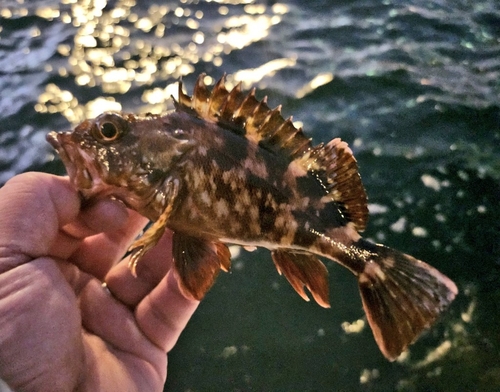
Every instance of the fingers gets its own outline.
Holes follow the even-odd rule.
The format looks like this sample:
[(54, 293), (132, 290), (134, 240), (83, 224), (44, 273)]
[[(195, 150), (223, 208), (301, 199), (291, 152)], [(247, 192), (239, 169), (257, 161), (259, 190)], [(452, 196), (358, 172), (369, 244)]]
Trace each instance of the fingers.
[(177, 276), (172, 268), (172, 258), (171, 254), (172, 240), (172, 232), (167, 230), (157, 245), (140, 260), (137, 269), (137, 277), (133, 277), (127, 265), (127, 258), (111, 269), (105, 279), (107, 286), (114, 297), (130, 307), (136, 307), (136, 320), (144, 334), (157, 346), (167, 352), (171, 350), (192, 315), (200, 302), (185, 297), (180, 291), (177, 280)]
[[(126, 241), (130, 241), (141, 229), (141, 227), (148, 221), (138, 214), (125, 208), (123, 204), (116, 200), (102, 199), (95, 202), (91, 205), (80, 211), (73, 221), (65, 225), (61, 229), (48, 254), (56, 258), (67, 259), (81, 246), (83, 238), (86, 242), (88, 237), (94, 237), (98, 233), (104, 232), (107, 235), (94, 238), (103, 238), (124, 248), (128, 245), (121, 244)], [(107, 246), (103, 246), (99, 251), (100, 256), (104, 256), (107, 250)], [(82, 257), (82, 249), (75, 255)]]
[[(42, 256), (51, 256), (63, 260), (68, 260), (80, 268), (99, 278), (104, 277), (113, 263), (124, 253), (127, 247), (145, 223), (145, 219), (134, 212), (127, 210), (117, 201), (100, 201), (82, 210), (78, 193), (73, 189), (67, 178), (39, 173), (28, 173), (12, 178), (0, 191), (0, 205), (2, 209), (0, 216), (0, 273)], [(184, 297), (179, 290), (175, 274), (171, 270), (171, 234), (167, 233), (160, 241), (159, 246), (149, 252), (138, 265), (138, 279), (133, 279), (123, 262), (108, 273), (110, 287), (115, 296), (130, 306), (136, 306), (136, 318), (142, 332), (157, 346), (166, 351), (171, 349), (199, 303)], [(103, 317), (94, 326), (105, 322)], [(127, 331), (127, 337), (134, 331)]]
[(143, 332), (153, 343), (167, 352), (172, 349), (198, 305), (198, 301), (184, 297), (179, 288), (175, 272), (172, 268), (168, 273), (151, 293), (144, 298), (138, 305), (135, 312), (137, 323)]
[[(110, 293), (106, 291), (96, 279), (91, 279), (83, 289), (79, 296), (82, 321), (82, 326), (89, 332), (98, 336), (102, 339), (115, 350), (128, 353), (128, 359), (132, 359), (130, 354), (146, 360), (154, 366), (156, 363), (165, 364), (165, 354), (149, 340), (144, 338), (144, 334), (138, 326), (135, 320), (134, 314), (125, 306), (114, 298)], [(164, 371), (165, 365), (162, 370)]]
[(67, 234), (76, 238), (81, 238), (93, 235), (102, 232), (110, 232), (119, 230), (125, 226), (129, 218), (129, 215), (125, 206), (117, 200), (107, 199), (100, 199), (84, 207), (76, 220), (64, 226), (63, 231)]
[(137, 265), (137, 277), (133, 276), (128, 267), (128, 257), (110, 270), (105, 279), (107, 286), (115, 297), (130, 307), (135, 307), (150, 291), (154, 289), (167, 273), (171, 267), (172, 261), (172, 232), (167, 230), (156, 246), (144, 255)]
[(79, 246), (77, 252), (76, 250), (68, 260), (83, 270), (102, 280), (112, 266), (123, 257), (128, 247), (141, 231), (147, 222), (147, 219), (135, 212), (130, 210), (126, 210), (128, 217), (124, 224), (120, 228), (95, 235), (85, 238)]
[(116, 347), (123, 346), (125, 342), (130, 342), (130, 351), (133, 351), (132, 343), (143, 340), (141, 331), (137, 327), (133, 315), (128, 308), (124, 306), (103, 289), (100, 283), (97, 280), (93, 279), (88, 281), (86, 285), (80, 293), (80, 305), (83, 327), (89, 331), (103, 337), (107, 342)]
[(68, 260), (95, 276), (102, 279), (112, 265), (123, 256), (128, 246), (148, 221), (135, 212), (129, 210), (119, 201), (107, 199), (97, 201), (81, 210), (80, 197), (71, 185), (68, 178), (55, 176), (43, 173), (27, 173), (15, 177), (8, 181), (0, 191), (0, 205), (2, 209), (0, 216), (0, 272), (4, 271), (41, 256), (49, 256), (59, 259)]

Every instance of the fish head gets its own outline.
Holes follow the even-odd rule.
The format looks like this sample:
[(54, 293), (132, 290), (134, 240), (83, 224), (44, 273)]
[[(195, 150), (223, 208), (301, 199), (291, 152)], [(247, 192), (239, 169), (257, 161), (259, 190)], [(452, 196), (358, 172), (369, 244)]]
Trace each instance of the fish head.
[[(157, 139), (164, 141), (172, 138), (164, 133), (160, 134), (165, 125), (160, 116), (151, 115), (144, 117), (137, 117), (131, 114), (105, 113), (91, 120), (85, 120), (71, 131), (61, 132), (50, 132), (47, 136), (47, 140), (58, 153), (65, 166), (71, 181), (75, 188), (83, 195), (84, 199), (99, 197), (111, 196), (121, 200), (128, 206), (142, 213), (151, 202), (169, 171), (169, 163), (161, 160), (162, 168), (157, 164), (159, 160), (155, 149), (158, 145)], [(163, 151), (163, 159), (168, 152)]]

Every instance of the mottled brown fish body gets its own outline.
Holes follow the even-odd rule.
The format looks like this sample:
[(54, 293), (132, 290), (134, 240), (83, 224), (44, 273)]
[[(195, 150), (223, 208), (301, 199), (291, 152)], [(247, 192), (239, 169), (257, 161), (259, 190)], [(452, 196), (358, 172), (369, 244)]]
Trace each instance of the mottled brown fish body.
[(203, 74), (197, 81), (192, 98), (185, 95), (180, 85), (176, 110), (165, 115), (136, 116), (128, 114), (107, 113), (82, 123), (73, 132), (49, 133), (48, 140), (58, 151), (76, 188), (87, 198), (114, 196), (153, 221), (152, 226), (131, 247), (133, 272), (141, 256), (155, 245), (167, 227), (173, 231), (173, 256), (182, 289), (186, 295), (200, 300), (212, 285), (220, 269), (229, 271), (230, 255), (226, 243), (269, 248), (278, 271), (286, 277), (300, 296), (308, 300), (305, 287), (321, 306), (328, 307), (328, 271), (318, 257), (330, 258), (348, 268), (357, 278), (365, 312), (379, 347), (387, 358), (394, 359), (426, 328), (432, 324), (457, 294), (457, 288), (451, 280), (426, 263), (392, 249), (366, 241), (358, 234), (365, 229), (368, 216), (367, 201), (353, 154), (345, 142), (335, 139), (324, 145), (313, 146), (303, 132), (281, 116), (280, 109), (270, 109), (265, 100), (256, 100), (254, 91), (244, 95), (239, 86), (228, 92), (222, 78), (211, 91), (203, 84)]
[[(198, 236), (219, 239), (223, 238), (232, 243), (261, 243), (273, 248), (283, 246), (307, 249), (317, 235), (303, 226), (314, 228), (317, 233), (324, 232), (324, 227), (318, 214), (327, 204), (321, 201), (324, 191), (315, 179), (305, 176), (298, 181), (287, 160), (272, 152), (258, 147), (244, 138), (238, 136), (216, 124), (205, 123), (200, 126), (189, 126), (189, 130), (182, 130), (183, 134), (188, 134), (192, 144), (190, 149), (181, 157), (169, 175), (181, 179), (176, 202), (169, 220), (169, 227), (177, 231), (196, 232)], [(333, 205), (328, 213), (330, 227), (338, 221), (338, 226), (345, 225), (347, 221), (337, 206)], [(169, 118), (188, 125), (187, 114), (174, 112)]]

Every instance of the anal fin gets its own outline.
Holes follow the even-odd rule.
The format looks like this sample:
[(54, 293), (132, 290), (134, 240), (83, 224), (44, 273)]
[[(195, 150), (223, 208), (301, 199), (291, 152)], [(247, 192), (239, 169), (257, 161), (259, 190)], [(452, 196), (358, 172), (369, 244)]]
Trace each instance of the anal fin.
[(281, 249), (272, 251), (272, 258), (279, 273), (284, 275), (296, 291), (304, 300), (309, 301), (309, 298), (303, 289), (306, 287), (319, 305), (326, 308), (330, 308), (329, 299), (328, 271), (324, 264), (314, 255), (303, 253), (296, 253)]
[(230, 267), (230, 253), (226, 245), (222, 243), (212, 241), (175, 232), (173, 238), (173, 257), (176, 270), (180, 278), (180, 287), (184, 295), (195, 300), (201, 300), (212, 286), (220, 270), (229, 271)]

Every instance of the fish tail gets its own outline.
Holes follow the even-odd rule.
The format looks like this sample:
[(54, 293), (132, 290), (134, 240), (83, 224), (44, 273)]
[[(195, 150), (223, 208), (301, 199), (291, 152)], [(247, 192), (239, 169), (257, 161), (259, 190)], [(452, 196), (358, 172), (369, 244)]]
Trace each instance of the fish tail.
[(458, 290), (454, 282), (431, 266), (411, 256), (381, 245), (375, 244), (360, 238), (355, 244), (356, 254), (363, 259), (363, 269), (357, 273), (358, 282), (364, 310), (376, 341), (382, 353), (390, 360), (395, 360), (419, 335), (424, 329), (429, 327), (438, 317), (441, 312), (450, 304), (457, 294)]

